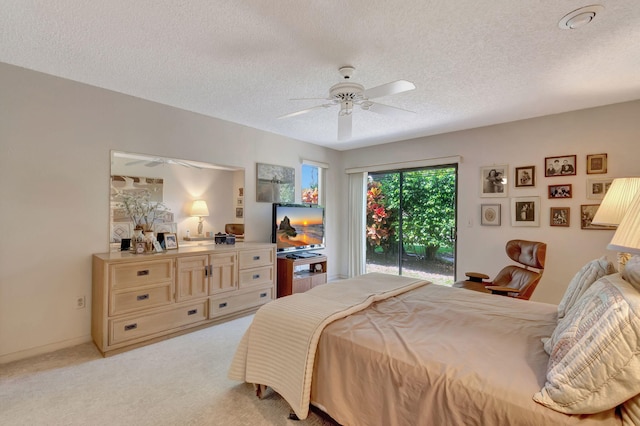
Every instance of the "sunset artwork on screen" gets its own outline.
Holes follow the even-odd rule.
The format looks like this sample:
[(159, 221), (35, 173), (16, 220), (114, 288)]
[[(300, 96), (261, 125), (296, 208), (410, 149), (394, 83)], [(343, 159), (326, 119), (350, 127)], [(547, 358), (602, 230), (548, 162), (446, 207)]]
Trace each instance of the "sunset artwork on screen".
[(274, 204), (274, 225), (275, 236), (274, 241), (277, 245), (278, 251), (304, 250), (307, 249), (322, 248), (324, 243), (324, 210), (320, 207), (311, 207), (304, 205), (290, 205)]

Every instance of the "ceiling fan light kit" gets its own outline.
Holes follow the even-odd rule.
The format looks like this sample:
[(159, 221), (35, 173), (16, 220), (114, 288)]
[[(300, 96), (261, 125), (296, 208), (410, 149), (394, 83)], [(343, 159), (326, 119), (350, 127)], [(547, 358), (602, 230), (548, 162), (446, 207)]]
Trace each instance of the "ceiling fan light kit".
[[(339, 105), (338, 118), (338, 140), (350, 139), (352, 135), (352, 115), (355, 104), (365, 111), (371, 111), (386, 115), (410, 114), (414, 112), (371, 101), (370, 99), (397, 94), (415, 89), (415, 84), (405, 80), (399, 80), (368, 89), (365, 89), (363, 85), (349, 81), (344, 81), (331, 86), (329, 90), (328, 104), (324, 104), (287, 114), (278, 118), (282, 119), (302, 115), (317, 109), (330, 107), (334, 105)], [(356, 68), (350, 66), (343, 66), (338, 70), (344, 80), (349, 80)]]

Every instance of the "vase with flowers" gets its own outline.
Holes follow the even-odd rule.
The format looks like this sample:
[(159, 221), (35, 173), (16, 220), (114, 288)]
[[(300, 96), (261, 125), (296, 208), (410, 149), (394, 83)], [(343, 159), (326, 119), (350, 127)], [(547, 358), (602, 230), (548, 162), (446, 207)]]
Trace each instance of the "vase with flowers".
[(121, 190), (115, 189), (115, 193), (113, 198), (116, 203), (116, 208), (120, 208), (124, 210), (126, 214), (131, 220), (136, 230), (153, 231), (154, 223), (159, 220), (164, 213), (171, 210), (161, 202), (151, 201), (151, 192), (145, 189), (132, 191), (130, 190)]

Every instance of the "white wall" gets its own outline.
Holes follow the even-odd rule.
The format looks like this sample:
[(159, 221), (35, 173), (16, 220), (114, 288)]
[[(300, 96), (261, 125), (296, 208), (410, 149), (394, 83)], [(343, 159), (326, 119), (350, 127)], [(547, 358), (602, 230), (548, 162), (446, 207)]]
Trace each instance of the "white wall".
[[(614, 231), (581, 230), (579, 212), (580, 204), (598, 204), (599, 200), (586, 199), (586, 178), (640, 176), (640, 101), (626, 103), (469, 130), (345, 152), (343, 158), (345, 168), (459, 155), (463, 157), (459, 171), (458, 227), (458, 260), (457, 279), (464, 279), (464, 271), (484, 272), (493, 277), (505, 265), (511, 263), (503, 250), (506, 240), (517, 238), (545, 241), (548, 245), (547, 262), (543, 277), (531, 300), (558, 304), (571, 278), (587, 261), (605, 255), (615, 262), (615, 253), (605, 250)], [(508, 196), (541, 196), (541, 227), (511, 227), (509, 198), (479, 198), (479, 167), (494, 164), (508, 164), (510, 174), (515, 167), (536, 165), (537, 182), (535, 188), (514, 188), (512, 178), (508, 190)], [(544, 177), (544, 157), (571, 155), (577, 154), (577, 175), (567, 177)], [(502, 227), (479, 226), (481, 203), (500, 203), (502, 207)], [(586, 154), (608, 153), (608, 174), (586, 175)], [(569, 228), (549, 227), (549, 209), (567, 206), (571, 208), (571, 223)], [(573, 184), (573, 199), (549, 200), (547, 196), (548, 184)], [(344, 176), (342, 185), (347, 184)]]
[[(88, 302), (91, 296), (91, 254), (108, 251), (110, 153), (111, 149), (243, 167), (245, 171), (245, 220), (247, 241), (270, 241), (271, 204), (255, 202), (256, 161), (295, 167), (299, 187), (301, 158), (329, 163), (327, 184), (331, 189), (339, 186), (340, 172), (338, 152), (223, 121), (8, 65), (0, 63), (0, 227), (0, 363), (90, 340), (90, 308), (75, 310), (76, 296), (86, 295)], [(340, 253), (338, 227), (328, 226), (327, 249), (330, 264), (337, 265)], [(327, 200), (327, 223), (336, 223), (340, 191), (330, 191)], [(339, 270), (329, 267), (330, 276)]]

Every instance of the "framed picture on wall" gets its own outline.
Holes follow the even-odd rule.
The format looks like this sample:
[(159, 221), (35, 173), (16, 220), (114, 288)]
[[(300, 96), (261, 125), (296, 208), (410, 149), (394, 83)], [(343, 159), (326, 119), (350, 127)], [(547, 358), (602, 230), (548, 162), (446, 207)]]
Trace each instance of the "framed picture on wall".
[(241, 207), (237, 207), (236, 210), (236, 218), (243, 218), (243, 208)]
[(515, 167), (515, 187), (535, 187), (535, 166), (527, 166), (523, 167)]
[(257, 163), (256, 168), (256, 202), (266, 202), (270, 203), (277, 202), (294, 202), (295, 198), (295, 169), (291, 167), (287, 167), (276, 165)]
[(603, 174), (607, 173), (607, 153), (603, 154), (597, 154), (587, 155), (587, 174)]
[(540, 225), (540, 197), (513, 197), (511, 200), (511, 224), (515, 227), (536, 227)]
[(493, 166), (480, 167), (480, 197), (507, 197), (508, 167), (508, 165), (493, 165)]
[(587, 179), (587, 194), (586, 198), (589, 199), (602, 200), (611, 185), (613, 178), (594, 178), (590, 179)]
[(481, 204), (481, 226), (501, 226), (501, 204)]
[(548, 199), (563, 198), (572, 198), (572, 184), (562, 184), (560, 185), (548, 185)]
[(570, 207), (550, 207), (550, 226), (569, 227), (570, 225)]
[(576, 155), (566, 155), (568, 156), (546, 157), (545, 160), (545, 177), (559, 176), (563, 176), (576, 175)]

